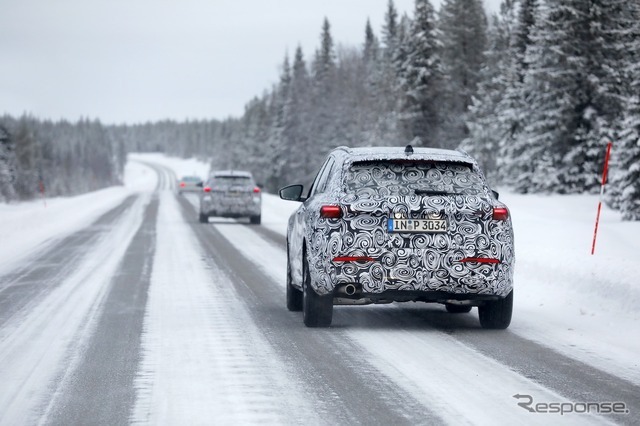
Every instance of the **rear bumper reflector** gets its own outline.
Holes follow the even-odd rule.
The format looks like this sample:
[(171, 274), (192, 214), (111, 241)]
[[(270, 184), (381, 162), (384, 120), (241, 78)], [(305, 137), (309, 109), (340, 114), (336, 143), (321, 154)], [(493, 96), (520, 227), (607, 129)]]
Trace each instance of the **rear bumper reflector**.
[(500, 260), (495, 258), (485, 258), (471, 257), (467, 257), (469, 258), (464, 258), (459, 261), (459, 262), (464, 263), (479, 263), (496, 264), (500, 263)]
[(376, 259), (366, 256), (338, 256), (340, 257), (336, 257), (332, 260), (335, 262), (371, 262), (375, 260)]

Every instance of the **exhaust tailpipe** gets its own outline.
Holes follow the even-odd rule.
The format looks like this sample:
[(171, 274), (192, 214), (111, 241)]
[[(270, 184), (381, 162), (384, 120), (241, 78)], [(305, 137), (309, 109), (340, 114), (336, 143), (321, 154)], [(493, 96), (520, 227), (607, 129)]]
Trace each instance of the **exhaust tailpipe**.
[(351, 284), (347, 284), (344, 288), (344, 291), (346, 295), (351, 296), (355, 295), (355, 294), (357, 290), (355, 285)]

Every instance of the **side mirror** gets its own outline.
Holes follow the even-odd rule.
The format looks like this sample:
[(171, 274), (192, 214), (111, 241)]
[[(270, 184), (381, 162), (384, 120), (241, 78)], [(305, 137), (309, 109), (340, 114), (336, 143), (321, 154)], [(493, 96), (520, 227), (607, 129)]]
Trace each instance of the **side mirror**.
[(297, 184), (295, 185), (291, 185), (284, 187), (279, 190), (279, 195), (281, 199), (291, 201), (305, 201), (302, 197), (303, 189), (303, 185)]
[(495, 190), (491, 190), (492, 193), (495, 199), (498, 200), (499, 198), (499, 193), (496, 191)]
[(200, 182), (196, 183), (197, 188), (198, 187), (201, 187), (202, 189), (203, 185), (203, 182)]

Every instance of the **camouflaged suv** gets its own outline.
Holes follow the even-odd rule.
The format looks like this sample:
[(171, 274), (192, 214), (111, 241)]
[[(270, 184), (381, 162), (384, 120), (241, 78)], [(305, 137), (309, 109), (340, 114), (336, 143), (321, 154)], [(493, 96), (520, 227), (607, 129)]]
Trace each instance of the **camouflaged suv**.
[(332, 320), (333, 306), (414, 301), (442, 303), (451, 313), (465, 313), (477, 305), (482, 328), (506, 329), (511, 321), (513, 298), (514, 251), (512, 226), (508, 208), (498, 200), (498, 194), (490, 189), (476, 161), (462, 151), (408, 147), (404, 148), (337, 148), (329, 154), (306, 196), (301, 185), (290, 185), (279, 190), (282, 199), (302, 202), (289, 219), (287, 234), (287, 306), (289, 310), (302, 311), (306, 326), (329, 326)]

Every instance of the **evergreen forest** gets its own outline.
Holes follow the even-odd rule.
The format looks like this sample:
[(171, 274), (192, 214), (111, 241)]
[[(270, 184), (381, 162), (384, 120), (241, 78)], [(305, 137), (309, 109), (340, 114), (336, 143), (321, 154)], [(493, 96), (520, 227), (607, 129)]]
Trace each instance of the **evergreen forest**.
[(53, 121), (28, 115), (0, 117), (0, 202), (35, 198), (46, 188), (48, 196), (77, 194), (121, 183), (127, 152), (162, 152), (174, 156), (210, 159), (213, 169), (250, 169), (266, 189), (273, 192), (289, 183), (309, 183), (329, 151), (338, 146), (403, 146), (410, 142), (421, 146), (464, 150), (477, 159), (492, 185), (509, 187), (520, 193), (598, 193), (607, 143), (613, 142), (609, 179), (606, 191), (608, 205), (621, 211), (625, 220), (640, 220), (640, 0), (503, 0), (499, 13), (487, 17), (482, 0), (444, 0), (438, 11), (429, 0), (416, 0), (413, 14), (400, 16), (393, 2), (389, 0), (382, 28), (372, 28), (370, 21), (363, 20), (362, 44), (348, 47), (333, 39), (330, 20), (325, 18), (319, 30), (319, 44), (314, 52), (288, 51), (281, 60), (279, 81), (247, 102), (242, 116), (223, 120), (165, 121), (120, 125), (102, 124), (99, 120)]

